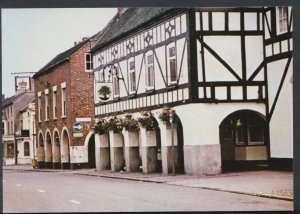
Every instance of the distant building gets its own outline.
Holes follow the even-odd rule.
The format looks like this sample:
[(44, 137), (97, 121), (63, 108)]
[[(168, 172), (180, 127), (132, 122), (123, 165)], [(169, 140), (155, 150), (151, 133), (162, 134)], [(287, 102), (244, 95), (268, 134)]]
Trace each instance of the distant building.
[[(171, 173), (175, 162), (176, 171), (191, 174), (216, 174), (224, 171), (246, 166), (257, 168), (262, 164), (272, 166), (283, 166), (291, 169), (293, 156), (293, 122), (292, 99), (292, 80), (293, 65), (292, 7), (252, 7), (243, 8), (129, 8), (121, 15), (119, 20), (110, 27), (92, 49), (94, 78), (94, 110), (96, 118), (112, 122), (117, 128), (99, 132), (96, 137), (97, 170), (111, 169), (115, 171), (123, 170), (134, 171), (155, 172)], [(140, 121), (139, 131), (121, 130), (119, 120), (129, 116)], [(169, 122), (171, 110), (176, 111), (176, 123), (173, 129)], [(149, 120), (154, 127), (147, 127), (142, 121)], [(140, 114), (141, 110), (147, 113)]]
[(34, 108), (34, 91), (22, 91), (24, 92), (19, 92), (15, 95), (4, 100), (2, 104), (2, 123), (3, 131), (2, 129), (3, 156), (3, 160), (5, 165), (18, 164), (22, 164), (31, 163), (31, 160), (35, 158), (34, 148), (35, 136), (34, 119), (35, 115)]

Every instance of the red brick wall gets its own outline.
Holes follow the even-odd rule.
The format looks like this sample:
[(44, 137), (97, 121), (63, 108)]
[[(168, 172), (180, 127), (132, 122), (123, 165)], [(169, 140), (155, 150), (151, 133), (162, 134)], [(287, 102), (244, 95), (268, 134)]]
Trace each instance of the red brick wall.
[[(83, 137), (77, 138), (73, 138), (73, 132), (72, 127), (75, 121), (76, 117), (94, 117), (93, 96), (93, 77), (89, 77), (88, 73), (85, 72), (85, 67), (84, 54), (90, 50), (90, 44), (87, 43), (70, 57), (70, 60), (56, 67), (49, 72), (38, 77), (39, 81), (36, 79), (34, 80), (35, 86), (35, 94), (37, 134), (37, 141), (39, 131), (42, 130), (44, 137), (44, 141), (46, 141), (45, 131), (49, 128), (51, 135), (52, 143), (53, 131), (56, 126), (59, 131), (60, 139), (62, 132), (63, 124), (67, 127), (70, 139), (70, 146), (83, 146), (86, 135), (90, 132), (89, 123), (83, 123), (84, 126)], [(46, 85), (48, 81), (50, 84), (49, 103), (50, 109), (49, 118), (49, 122), (45, 122), (45, 91), (46, 87), (40, 82), (41, 80)], [(67, 97), (66, 102), (66, 118), (62, 118), (62, 92), (61, 83), (66, 82), (66, 93)], [(57, 96), (56, 100), (57, 112), (57, 119), (53, 120), (53, 94), (52, 87), (56, 85), (57, 87)], [(42, 123), (38, 121), (38, 92), (42, 92), (41, 119)]]

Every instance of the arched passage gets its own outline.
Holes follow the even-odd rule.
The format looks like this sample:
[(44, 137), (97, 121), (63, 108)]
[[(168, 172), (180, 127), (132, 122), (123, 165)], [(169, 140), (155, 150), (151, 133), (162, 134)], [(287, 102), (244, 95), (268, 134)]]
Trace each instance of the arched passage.
[(40, 131), (38, 135), (38, 141), (37, 146), (38, 144), (37, 150), (37, 154), (38, 168), (44, 168), (45, 160), (44, 142), (44, 138), (42, 132)]
[(57, 130), (54, 131), (53, 140), (53, 168), (60, 168), (61, 161), (60, 146), (60, 140), (59, 135)]
[(257, 112), (250, 110), (241, 110), (233, 113), (227, 116), (222, 122), (219, 127), (221, 149), (222, 167), (222, 171), (232, 171), (252, 169), (258, 169), (259, 164), (263, 163), (265, 164), (268, 160), (268, 144), (267, 140), (266, 124), (264, 116)]
[(46, 132), (46, 137), (45, 152), (45, 166), (48, 168), (52, 168), (52, 143), (51, 136), (49, 131)]
[(184, 142), (183, 131), (183, 127), (180, 118), (176, 115), (175, 114), (175, 119), (177, 131), (177, 149), (178, 153), (177, 160), (176, 169), (176, 173), (184, 173)]
[(62, 133), (61, 142), (61, 165), (62, 169), (69, 169), (70, 167), (70, 156), (69, 145), (70, 147), (69, 139), (69, 135), (66, 129), (63, 129)]
[(88, 144), (88, 159), (89, 167), (91, 168), (95, 168), (96, 166), (96, 162), (95, 147), (95, 136), (96, 135), (92, 134), (89, 139)]

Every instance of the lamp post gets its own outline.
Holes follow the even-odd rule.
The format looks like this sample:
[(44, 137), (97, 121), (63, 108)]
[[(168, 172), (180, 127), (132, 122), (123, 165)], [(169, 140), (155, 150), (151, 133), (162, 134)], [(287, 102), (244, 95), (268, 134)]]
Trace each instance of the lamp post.
[(174, 145), (174, 118), (175, 110), (170, 110), (170, 115), (171, 131), (171, 135), (172, 151), (172, 174), (175, 175), (175, 152), (174, 148), (175, 150)]

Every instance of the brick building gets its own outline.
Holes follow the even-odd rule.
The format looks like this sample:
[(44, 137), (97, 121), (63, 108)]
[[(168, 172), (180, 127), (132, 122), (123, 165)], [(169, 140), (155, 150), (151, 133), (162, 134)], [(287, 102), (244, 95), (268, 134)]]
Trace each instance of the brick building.
[[(77, 168), (91, 166), (93, 161), (88, 159), (88, 153), (87, 146), (89, 141), (93, 144), (90, 132), (91, 120), (94, 116), (93, 101), (93, 79), (89, 74), (92, 68), (90, 49), (90, 39), (83, 39), (83, 41), (75, 44), (75, 46), (58, 55), (42, 68), (33, 76), (35, 84), (37, 140), (38, 144), (38, 166), (50, 168)], [(73, 130), (73, 126), (76, 121), (82, 130), (78, 129), (76, 133)]]

